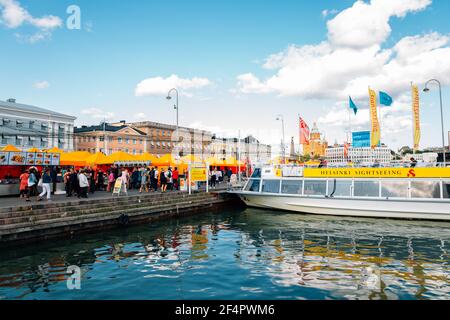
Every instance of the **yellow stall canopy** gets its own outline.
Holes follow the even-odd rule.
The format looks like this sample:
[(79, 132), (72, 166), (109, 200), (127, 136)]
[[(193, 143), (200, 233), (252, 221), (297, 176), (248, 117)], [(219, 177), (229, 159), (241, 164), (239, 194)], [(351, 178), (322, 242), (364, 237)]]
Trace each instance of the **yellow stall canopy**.
[(79, 152), (62, 153), (61, 156), (60, 161), (60, 165), (65, 166), (85, 166), (87, 158), (91, 156), (91, 154), (87, 152), (81, 151), (77, 151)]
[(94, 154), (89, 156), (86, 160), (86, 165), (91, 166), (97, 165), (98, 164), (105, 160), (106, 160), (107, 156), (100, 152)]
[(0, 150), (2, 151), (5, 152), (20, 152), (21, 150), (12, 145), (8, 145), (4, 147)]
[(144, 162), (150, 161), (152, 165), (158, 161), (158, 158), (155, 156), (149, 153), (144, 153), (136, 157), (138, 161), (146, 161)]
[(158, 157), (154, 164), (156, 166), (161, 166), (165, 167), (172, 166), (177, 166), (181, 164), (181, 161), (172, 156), (172, 154), (167, 154), (159, 158)]
[(50, 153), (58, 153), (62, 154), (64, 151), (56, 147), (54, 147), (51, 149), (45, 150), (45, 152)]
[(127, 162), (140, 161), (137, 157), (127, 153), (120, 151), (107, 156), (105, 156), (105, 158), (97, 163), (98, 164), (113, 164), (117, 162)]
[(28, 148), (27, 152), (41, 152), (38, 148), (34, 147), (29, 149)]

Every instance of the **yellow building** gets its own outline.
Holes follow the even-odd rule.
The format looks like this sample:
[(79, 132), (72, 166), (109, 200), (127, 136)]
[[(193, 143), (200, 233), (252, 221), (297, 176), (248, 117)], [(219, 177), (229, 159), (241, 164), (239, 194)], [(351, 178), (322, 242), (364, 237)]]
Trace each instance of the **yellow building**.
[(322, 139), (322, 138), (316, 123), (314, 123), (314, 125), (310, 132), (309, 143), (310, 144), (302, 144), (303, 148), (303, 155), (305, 156), (309, 155), (311, 158), (318, 157), (324, 157), (325, 155), (325, 151), (328, 147), (328, 142), (324, 139)]

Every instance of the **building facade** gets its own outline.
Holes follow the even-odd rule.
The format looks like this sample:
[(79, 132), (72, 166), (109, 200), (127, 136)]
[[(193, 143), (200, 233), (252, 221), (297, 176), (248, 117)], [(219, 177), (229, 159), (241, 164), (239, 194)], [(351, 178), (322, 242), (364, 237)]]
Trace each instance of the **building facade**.
[(0, 148), (10, 144), (20, 149), (25, 150), (32, 148), (45, 149), (50, 149), (56, 147), (65, 151), (73, 151), (74, 147), (73, 143), (74, 125), (75, 117), (34, 106), (18, 103), (13, 98), (6, 101), (0, 101)]
[[(176, 128), (177, 126), (148, 121), (141, 122), (128, 123), (129, 126), (144, 132), (147, 136), (148, 141), (147, 145), (146, 152), (156, 155), (164, 155), (170, 153), (172, 153), (177, 145)], [(207, 131), (184, 127), (179, 127), (179, 141), (177, 150), (180, 156), (190, 154), (201, 155), (209, 152), (209, 150), (212, 138), (212, 133)], [(125, 125), (125, 120), (120, 122), (111, 124), (114, 125)]]
[(314, 123), (314, 125), (310, 132), (309, 143), (303, 144), (302, 143), (303, 151), (303, 155), (306, 156), (310, 156), (311, 158), (315, 158), (324, 157), (327, 149), (328, 147), (328, 142), (324, 139), (322, 139), (322, 137), (321, 133), (320, 133), (316, 123)]
[(259, 163), (263, 164), (267, 163), (271, 160), (272, 152), (270, 145), (260, 143), (257, 139), (252, 136), (249, 136), (243, 139), (231, 138), (232, 139), (221, 138), (213, 136), (210, 146), (210, 155), (218, 160), (224, 160), (228, 157), (233, 157), (242, 161), (253, 164), (257, 164)]
[(126, 125), (112, 125), (104, 123), (96, 126), (88, 126), (76, 127), (74, 131), (74, 143), (76, 151), (86, 151), (92, 153), (101, 152), (107, 155), (120, 151), (129, 153), (135, 155), (143, 154), (147, 149), (147, 136), (144, 132)]
[(346, 151), (344, 146), (338, 146), (336, 147), (331, 147), (326, 149), (325, 156), (326, 161), (330, 164), (345, 164), (349, 162), (356, 164), (372, 164), (378, 162), (381, 164), (386, 164), (390, 163), (393, 159), (390, 148), (384, 147), (379, 147), (372, 149), (369, 147), (348, 147), (348, 155), (346, 155)]

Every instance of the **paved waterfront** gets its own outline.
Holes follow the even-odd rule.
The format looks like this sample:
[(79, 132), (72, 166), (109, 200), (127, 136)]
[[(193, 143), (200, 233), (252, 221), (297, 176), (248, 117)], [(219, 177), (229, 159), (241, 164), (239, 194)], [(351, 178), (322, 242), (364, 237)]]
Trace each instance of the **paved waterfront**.
[[(31, 202), (28, 202), (16, 196), (17, 197), (0, 197), (0, 208), (6, 208), (20, 206), (24, 206), (36, 204), (44, 204), (49, 202), (47, 200), (37, 201), (37, 198), (35, 197), (30, 198)], [(51, 202), (56, 203), (73, 202), (78, 200), (77, 196), (68, 197), (64, 194), (51, 195)], [(96, 191), (94, 194), (90, 193), (88, 199), (102, 199), (111, 198), (112, 196), (111, 192), (101, 191)], [(226, 184), (222, 183), (215, 189), (209, 190), (212, 192), (222, 192), (226, 190)], [(128, 190), (128, 196), (133, 196), (138, 195), (139, 191), (137, 189)], [(147, 193), (145, 192), (142, 194), (152, 194), (157, 193), (162, 194), (159, 190), (158, 192), (151, 192)], [(119, 197), (126, 197), (126, 195), (122, 193)], [(79, 198), (80, 202), (87, 199)], [(165, 193), (169, 194), (174, 191), (168, 191)], [(117, 195), (114, 196), (117, 197)]]

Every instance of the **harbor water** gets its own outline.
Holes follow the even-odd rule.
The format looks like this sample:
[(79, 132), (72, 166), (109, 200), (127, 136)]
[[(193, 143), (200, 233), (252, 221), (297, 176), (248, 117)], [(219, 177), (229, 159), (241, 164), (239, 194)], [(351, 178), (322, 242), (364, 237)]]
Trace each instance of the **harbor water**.
[[(327, 217), (251, 209), (245, 209), (179, 219), (81, 236), (68, 240), (60, 240), (5, 249), (0, 249), (0, 299), (239, 299), (450, 299), (450, 223), (437, 222)], [(81, 267), (80, 289), (68, 286), (69, 266)]]

